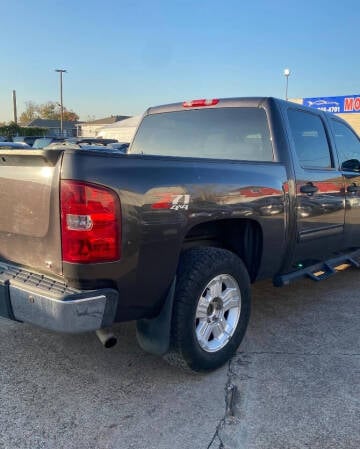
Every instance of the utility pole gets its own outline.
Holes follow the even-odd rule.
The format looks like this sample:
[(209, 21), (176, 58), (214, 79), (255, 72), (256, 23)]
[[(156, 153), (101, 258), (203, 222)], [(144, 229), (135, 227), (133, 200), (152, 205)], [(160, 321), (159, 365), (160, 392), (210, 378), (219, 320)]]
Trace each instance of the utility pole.
[(17, 109), (16, 94), (16, 90), (13, 90), (12, 95), (13, 93), (13, 107), (14, 119), (14, 123), (18, 124), (17, 123)]
[(63, 73), (66, 73), (67, 71), (68, 70), (60, 69), (56, 69), (54, 70), (60, 74), (60, 105), (61, 109), (60, 124), (60, 128), (61, 136), (63, 136), (63, 83), (62, 79)]

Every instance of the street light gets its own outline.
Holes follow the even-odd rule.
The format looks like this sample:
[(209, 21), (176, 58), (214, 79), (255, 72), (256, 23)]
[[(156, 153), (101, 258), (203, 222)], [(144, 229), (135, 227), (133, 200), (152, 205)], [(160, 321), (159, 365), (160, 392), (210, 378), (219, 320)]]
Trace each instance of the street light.
[(285, 70), (284, 68), (284, 75), (286, 79), (286, 84), (285, 99), (288, 100), (288, 80), (290, 73), (290, 69), (286, 68)]
[(66, 73), (67, 71), (68, 70), (60, 69), (55, 69), (55, 72), (58, 72), (60, 75), (60, 105), (61, 109), (60, 114), (61, 112), (60, 119), (60, 128), (61, 136), (63, 136), (63, 92), (62, 77), (63, 73)]

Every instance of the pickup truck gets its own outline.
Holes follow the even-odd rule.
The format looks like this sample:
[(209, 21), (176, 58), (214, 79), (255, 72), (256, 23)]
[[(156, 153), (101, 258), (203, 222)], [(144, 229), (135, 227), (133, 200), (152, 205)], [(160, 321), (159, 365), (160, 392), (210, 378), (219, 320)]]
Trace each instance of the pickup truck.
[(107, 330), (116, 322), (136, 320), (138, 341), (145, 350), (162, 356), (172, 363), (194, 371), (214, 370), (231, 358), (243, 339), (250, 316), (250, 284), (260, 279), (272, 278), (276, 286), (286, 285), (297, 278), (306, 277), (320, 281), (350, 266), (360, 266), (360, 144), (358, 136), (342, 119), (324, 112), (274, 98), (232, 98), (193, 101), (150, 108), (145, 113), (127, 154), (108, 149), (90, 151), (66, 147), (49, 150), (0, 150), (0, 315), (8, 319), (34, 324), (54, 331), (74, 333), (96, 331), (108, 347), (114, 342)]

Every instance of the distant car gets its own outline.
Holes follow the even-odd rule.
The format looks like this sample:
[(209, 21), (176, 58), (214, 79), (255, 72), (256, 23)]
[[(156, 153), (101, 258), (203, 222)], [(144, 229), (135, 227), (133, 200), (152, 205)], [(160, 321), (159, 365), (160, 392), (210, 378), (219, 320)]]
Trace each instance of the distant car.
[(42, 138), (44, 137), (42, 136), (16, 136), (12, 138), (13, 143), (14, 142), (23, 142), (31, 146), (33, 146), (34, 143), (37, 139)]
[(114, 149), (107, 145), (91, 144), (80, 144), (78, 145), (80, 149), (93, 150), (99, 150), (103, 151), (110, 150), (112, 151)]
[(44, 137), (40, 138), (37, 138), (33, 144), (32, 147), (35, 149), (40, 149), (45, 147), (51, 144), (52, 143), (64, 143), (65, 141), (65, 139), (64, 138), (56, 137)]
[(122, 153), (127, 153), (127, 151), (129, 147), (130, 143), (126, 142), (120, 142), (116, 143), (111, 143), (106, 146), (109, 148), (114, 149), (124, 152)]
[(0, 142), (0, 149), (31, 149), (31, 146), (30, 146), (24, 142)]
[(118, 143), (119, 142), (115, 139), (98, 138), (94, 137), (73, 137), (75, 138), (70, 138), (66, 139), (66, 142), (70, 142), (76, 144), (99, 145), (106, 145), (114, 143)]
[(7, 140), (6, 137), (2, 136), (0, 136), (0, 142), (3, 142)]
[(63, 142), (54, 142), (43, 148), (47, 150), (54, 149), (66, 149), (85, 150), (89, 150), (112, 151), (117, 151), (125, 154), (128, 147), (128, 144), (119, 144), (118, 146), (112, 147), (112, 145), (118, 145), (116, 144), (104, 145), (98, 144), (78, 143), (74, 143), (70, 141)]

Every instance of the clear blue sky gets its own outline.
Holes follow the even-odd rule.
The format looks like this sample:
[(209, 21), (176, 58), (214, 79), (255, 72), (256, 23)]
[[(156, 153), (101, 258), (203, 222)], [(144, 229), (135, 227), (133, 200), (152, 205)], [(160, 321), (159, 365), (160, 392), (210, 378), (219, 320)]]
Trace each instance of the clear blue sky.
[(102, 1), (2, 0), (0, 23), (1, 60), (0, 83), (0, 122), (12, 119), (12, 89), (17, 90), (19, 114), (23, 110), (25, 101), (45, 102), (49, 100), (58, 101), (59, 93), (57, 68), (66, 68), (69, 73), (64, 75), (64, 105), (80, 114), (82, 119), (92, 116), (98, 118), (112, 114), (135, 114), (143, 112), (147, 106), (188, 99), (199, 98), (259, 95), (284, 96), (285, 82), (282, 69), (289, 67), (292, 72), (289, 79), (289, 97), (333, 96), (360, 93), (360, 0), (272, 0), (133, 0)]

